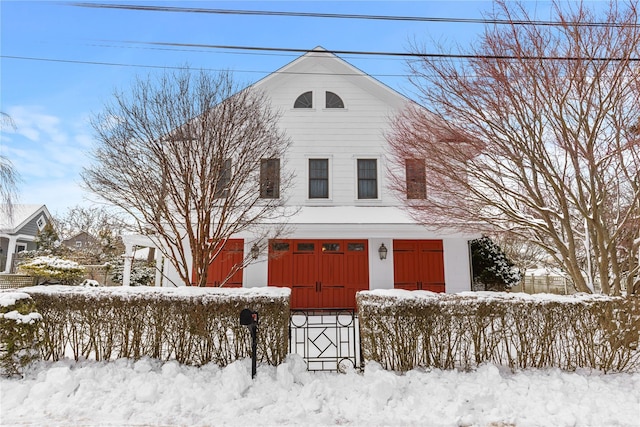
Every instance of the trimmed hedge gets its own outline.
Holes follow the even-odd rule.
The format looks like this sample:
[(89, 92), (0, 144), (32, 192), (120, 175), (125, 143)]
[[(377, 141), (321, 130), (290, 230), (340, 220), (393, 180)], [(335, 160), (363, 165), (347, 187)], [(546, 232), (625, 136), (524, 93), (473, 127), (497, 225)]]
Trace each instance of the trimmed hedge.
[(488, 362), (516, 369), (557, 367), (566, 370), (581, 368), (601, 370), (605, 372), (640, 372), (640, 297), (609, 297), (594, 295), (565, 296), (535, 295), (485, 292), (454, 294), (436, 294), (428, 292), (388, 291), (364, 291), (357, 294), (363, 354), (364, 359), (378, 362), (387, 370), (406, 371), (419, 367), (447, 369), (469, 369)]
[(37, 338), (38, 327), (42, 317), (36, 311), (34, 302), (27, 293), (13, 291), (0, 293), (0, 374), (7, 376), (19, 375), (28, 364), (39, 358)]
[(212, 362), (224, 367), (236, 360), (251, 356), (251, 342), (249, 330), (239, 324), (239, 314), (242, 309), (249, 308), (260, 313), (257, 360), (276, 366), (285, 359), (288, 349), (289, 303), (290, 289), (276, 288), (244, 289), (198, 288), (189, 287), (173, 288), (138, 287), (88, 288), (58, 286), (23, 288), (32, 298), (43, 318), (38, 331), (42, 357), (47, 360), (58, 360), (71, 352), (73, 359), (89, 358), (105, 360), (123, 357), (137, 359), (146, 356), (163, 360), (174, 359), (181, 363), (200, 366)]

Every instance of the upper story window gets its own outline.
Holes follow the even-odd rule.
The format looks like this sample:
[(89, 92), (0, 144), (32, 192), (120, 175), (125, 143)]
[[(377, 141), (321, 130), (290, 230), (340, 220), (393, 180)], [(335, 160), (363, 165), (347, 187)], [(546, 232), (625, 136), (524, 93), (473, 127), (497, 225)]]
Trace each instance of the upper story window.
[(311, 90), (300, 95), (296, 100), (294, 104), (294, 108), (312, 108), (313, 106), (313, 96)]
[(268, 198), (275, 199), (279, 198), (280, 174), (280, 159), (261, 159), (260, 168), (260, 198)]
[(329, 198), (329, 193), (328, 188), (329, 180), (328, 159), (309, 159), (309, 199), (318, 198)]
[(341, 109), (344, 108), (344, 104), (341, 98), (333, 92), (327, 91), (326, 94), (326, 107), (327, 109), (332, 108), (337, 108)]
[(231, 159), (226, 159), (220, 166), (217, 179), (215, 184), (214, 195), (215, 198), (224, 198), (228, 196), (229, 192), (229, 187), (231, 180)]
[(357, 159), (358, 199), (378, 199), (377, 171), (377, 159)]
[(40, 216), (36, 222), (36, 224), (39, 230), (42, 231), (46, 225), (46, 221), (44, 217), (45, 216)]
[(425, 159), (406, 159), (405, 162), (406, 186), (406, 191), (407, 199), (426, 199), (426, 182)]

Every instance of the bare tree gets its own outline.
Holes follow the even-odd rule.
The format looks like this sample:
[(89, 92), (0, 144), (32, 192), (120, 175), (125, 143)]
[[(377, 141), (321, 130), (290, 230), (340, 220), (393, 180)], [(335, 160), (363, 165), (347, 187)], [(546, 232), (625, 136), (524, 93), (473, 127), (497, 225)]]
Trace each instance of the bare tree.
[[(424, 159), (427, 185), (426, 198), (406, 200), (411, 212), (419, 219), (430, 224), (509, 234), (540, 246), (571, 277), (578, 291), (618, 294), (625, 285), (629, 293), (637, 292), (640, 197), (640, 147), (636, 128), (640, 114), (640, 30), (636, 0), (624, 6), (613, 0), (604, 16), (598, 16), (582, 3), (554, 2), (554, 20), (561, 24), (550, 26), (535, 25), (522, 2), (497, 1), (495, 17), (509, 23), (487, 27), (480, 42), (467, 52), (467, 60), (426, 57), (411, 63), (412, 79), (429, 111), (415, 106), (399, 116), (389, 137), (398, 167), (408, 159)], [(405, 174), (395, 176), (394, 188), (399, 192), (405, 191)]]
[(130, 93), (116, 93), (114, 102), (106, 106), (104, 112), (94, 118), (93, 123), (99, 143), (94, 153), (95, 165), (83, 173), (84, 182), (89, 189), (112, 204), (128, 212), (141, 232), (146, 233), (173, 264), (185, 284), (206, 285), (209, 266), (221, 251), (224, 244), (232, 235), (250, 229), (258, 236), (265, 236), (277, 229), (267, 223), (283, 222), (281, 206), (290, 177), (283, 172), (283, 157), (290, 140), (278, 129), (279, 114), (272, 109), (266, 95), (250, 88), (238, 91), (229, 73), (208, 74), (204, 72), (196, 73), (186, 71), (165, 74), (157, 78), (139, 79), (133, 84)]
[[(0, 213), (7, 215), (11, 217), (13, 211), (12, 208), (12, 204), (16, 197), (19, 177), (10, 160), (5, 156), (0, 154), (0, 205)], [(7, 126), (15, 129), (15, 123), (9, 115), (3, 112), (0, 112), (0, 128)]]

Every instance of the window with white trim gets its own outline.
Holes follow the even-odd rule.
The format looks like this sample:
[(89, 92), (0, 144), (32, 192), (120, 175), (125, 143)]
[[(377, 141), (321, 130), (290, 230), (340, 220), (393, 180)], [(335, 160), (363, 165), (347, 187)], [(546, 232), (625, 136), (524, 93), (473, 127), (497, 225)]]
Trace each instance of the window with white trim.
[(377, 164), (377, 159), (357, 159), (357, 177), (358, 181), (357, 192), (358, 199), (378, 199), (378, 193)]
[(312, 91), (308, 91), (298, 96), (294, 103), (294, 109), (306, 108), (310, 109), (313, 108), (313, 96)]
[(260, 198), (266, 198), (275, 199), (279, 198), (280, 176), (280, 159), (261, 159), (260, 168)]
[(37, 226), (40, 231), (42, 231), (46, 225), (46, 220), (44, 216), (41, 216), (37, 219), (36, 224)]
[(214, 193), (214, 198), (224, 198), (228, 196), (229, 192), (229, 187), (231, 180), (231, 172), (232, 174), (231, 165), (231, 159), (226, 159), (220, 166), (217, 179), (215, 184)]
[(329, 160), (325, 158), (321, 159), (309, 159), (309, 199), (325, 199), (329, 198)]
[(344, 108), (344, 104), (341, 98), (336, 94), (332, 92), (326, 90), (325, 95), (325, 107), (328, 109), (342, 109)]

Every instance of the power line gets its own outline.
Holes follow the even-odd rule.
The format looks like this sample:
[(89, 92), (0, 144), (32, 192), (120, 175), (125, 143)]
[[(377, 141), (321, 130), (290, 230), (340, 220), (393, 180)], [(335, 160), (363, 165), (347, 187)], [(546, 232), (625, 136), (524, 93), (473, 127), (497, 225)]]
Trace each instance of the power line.
[[(610, 57), (562, 56), (524, 55), (520, 56), (514, 55), (489, 55), (467, 54), (439, 53), (386, 52), (372, 51), (337, 50), (322, 50), (317, 53), (330, 53), (336, 55), (352, 55), (385, 56), (415, 58), (450, 59), (483, 59), (506, 60), (536, 60), (581, 61), (587, 60), (598, 61), (620, 61), (639, 62), (640, 58)], [(307, 49), (251, 46), (216, 45), (189, 43), (165, 42), (148, 42), (124, 40), (125, 41), (116, 41), (102, 40), (103, 42), (150, 45), (155, 46), (190, 47), (212, 49), (222, 49), (278, 52), (312, 53), (316, 51)]]
[(566, 26), (589, 27), (613, 27), (636, 26), (639, 24), (634, 24), (610, 22), (569, 22), (534, 20), (519, 20), (472, 18), (449, 18), (382, 15), (347, 14), (308, 12), (270, 11), (252, 10), (214, 9), (185, 7), (142, 5), (110, 4), (100, 3), (68, 2), (71, 6), (91, 8), (162, 12), (211, 14), (232, 15), (267, 16), (317, 18), (348, 19), (425, 22), (446, 23), (485, 24), (510, 25)]
[[(183, 70), (189, 68), (185, 66), (150, 65), (91, 61), (73, 60), (50, 58), (28, 57), (24, 56), (0, 55), (0, 58), (23, 60), (49, 62), (94, 65), (111, 66), (158, 69), (170, 69)], [(232, 70), (233, 72), (244, 73), (269, 74), (281, 74), (304, 75), (330, 75), (353, 76), (360, 76), (360, 74), (350, 73), (309, 72), (266, 71), (254, 70)], [(373, 77), (401, 77), (406, 78), (409, 74), (366, 74)], [(203, 70), (212, 71), (227, 71), (222, 69), (202, 68)]]

